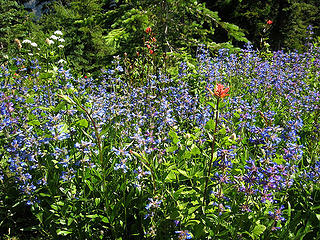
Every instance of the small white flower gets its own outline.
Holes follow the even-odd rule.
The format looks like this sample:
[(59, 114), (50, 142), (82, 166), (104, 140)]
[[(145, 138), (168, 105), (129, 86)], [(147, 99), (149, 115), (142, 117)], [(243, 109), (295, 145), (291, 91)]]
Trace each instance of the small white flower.
[(63, 42), (62, 43), (66, 41), (62, 38), (61, 39), (60, 37), (59, 42)]
[(56, 35), (63, 35), (63, 33), (59, 30), (58, 30), (53, 33)]
[(33, 56), (33, 54), (32, 53), (28, 53), (29, 56)]
[(58, 62), (58, 64), (62, 64), (67, 62), (63, 59), (60, 59)]
[(58, 40), (58, 37), (56, 35), (53, 35), (49, 37), (54, 40)]
[(58, 45), (58, 48), (64, 48), (64, 45)]
[(22, 41), (22, 43), (26, 43), (31, 44), (32, 42), (30, 40), (26, 39)]
[(35, 47), (39, 46), (35, 43), (33, 42), (32, 41), (31, 46)]
[(46, 39), (46, 43), (49, 45), (55, 44), (54, 43), (54, 41), (50, 39)]

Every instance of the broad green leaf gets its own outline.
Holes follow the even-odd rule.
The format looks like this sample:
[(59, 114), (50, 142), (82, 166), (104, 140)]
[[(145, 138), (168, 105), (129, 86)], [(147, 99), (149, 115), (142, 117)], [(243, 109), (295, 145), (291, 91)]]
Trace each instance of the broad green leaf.
[(101, 220), (105, 223), (109, 223), (109, 219), (108, 218), (104, 216), (100, 216)]
[(266, 226), (259, 224), (257, 224), (254, 228), (252, 232), (252, 233), (255, 237), (259, 237), (266, 229)]
[(191, 148), (191, 153), (192, 155), (196, 155), (201, 154), (201, 152), (199, 148), (195, 145), (193, 144)]
[(176, 173), (175, 175), (174, 171), (170, 171), (168, 175), (166, 177), (164, 181), (167, 182), (171, 182), (175, 180), (176, 180)]
[[(191, 214), (195, 212), (200, 206), (199, 204), (198, 206), (190, 207), (188, 210), (188, 214)], [(193, 221), (197, 221), (199, 220), (195, 220)]]
[(177, 146), (171, 146), (167, 148), (166, 151), (166, 152), (170, 152), (168, 153), (176, 151), (178, 148)]
[(280, 155), (277, 154), (276, 158), (273, 159), (274, 162), (278, 164), (282, 164), (286, 162), (283, 157), (284, 156)]
[(189, 178), (189, 176), (186, 171), (179, 169), (177, 171), (184, 176)]
[(88, 126), (88, 121), (86, 119), (83, 119), (79, 120), (75, 123), (78, 125), (82, 127), (83, 127), (87, 128)]
[(40, 121), (38, 120), (31, 120), (33, 121), (29, 121), (28, 124), (28, 125), (33, 126), (39, 126), (40, 125)]
[(169, 133), (169, 135), (172, 139), (173, 143), (176, 144), (179, 142), (179, 138), (176, 132), (175, 132), (171, 130)]
[(191, 152), (186, 150), (183, 154), (183, 159), (190, 159), (192, 155)]
[(205, 129), (210, 130), (214, 130), (215, 128), (215, 121), (212, 119), (211, 119), (206, 123), (205, 128)]
[(34, 103), (35, 102), (33, 97), (29, 97), (26, 101), (26, 103)]

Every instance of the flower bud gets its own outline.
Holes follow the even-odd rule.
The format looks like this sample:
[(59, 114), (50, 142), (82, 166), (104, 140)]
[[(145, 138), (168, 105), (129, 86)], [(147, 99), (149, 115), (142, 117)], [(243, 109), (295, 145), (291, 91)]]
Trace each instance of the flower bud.
[(151, 33), (151, 28), (149, 27), (147, 27), (145, 31), (147, 34)]
[(14, 40), (18, 47), (18, 49), (21, 49), (22, 47), (22, 45), (19, 39), (15, 38), (17, 39)]

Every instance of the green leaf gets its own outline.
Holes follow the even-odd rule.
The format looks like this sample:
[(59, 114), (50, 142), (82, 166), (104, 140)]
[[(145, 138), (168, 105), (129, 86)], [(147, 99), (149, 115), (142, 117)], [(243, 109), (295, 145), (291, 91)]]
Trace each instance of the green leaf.
[(221, 128), (219, 131), (220, 134), (225, 135), (226, 133), (226, 129), (225, 128)]
[(233, 113), (233, 114), (235, 118), (240, 118), (240, 114), (236, 112)]
[(40, 121), (38, 120), (31, 120), (33, 121), (29, 121), (28, 124), (28, 125), (33, 126), (39, 126), (40, 125)]
[(35, 102), (33, 97), (29, 97), (26, 101), (26, 103), (34, 103)]
[(205, 129), (210, 130), (214, 130), (215, 128), (215, 121), (211, 119), (206, 123), (205, 128)]
[(169, 133), (169, 135), (172, 139), (173, 143), (176, 144), (179, 142), (179, 138), (176, 132), (175, 132), (171, 130)]
[(171, 182), (175, 180), (176, 180), (176, 173), (175, 175), (174, 171), (170, 171), (168, 175), (166, 177), (164, 181), (167, 182)]
[(201, 152), (199, 148), (195, 145), (193, 144), (191, 148), (191, 153), (192, 155), (196, 155), (201, 154)]
[(285, 161), (282, 155), (278, 155), (278, 153), (275, 159), (273, 159), (274, 162), (278, 164), (282, 164), (286, 162), (286, 159)]
[(189, 176), (186, 171), (179, 169), (177, 171), (184, 176), (188, 178), (189, 178)]
[(60, 124), (63, 126), (60, 128), (59, 129), (59, 134), (64, 133), (69, 133), (69, 128), (67, 124), (65, 123)]
[(88, 121), (86, 119), (83, 119), (79, 120), (75, 123), (78, 125), (82, 127), (83, 127), (87, 128), (88, 126)]
[(143, 158), (143, 156), (138, 153), (134, 151), (131, 151), (132, 154), (138, 158)]
[(73, 218), (68, 218), (67, 226), (68, 225), (69, 227), (74, 220)]
[(208, 106), (209, 104), (214, 110), (216, 108), (216, 104), (212, 102), (207, 102)]
[(52, 197), (50, 194), (42, 193), (38, 194), (43, 197)]
[(65, 108), (66, 104), (63, 100), (62, 102), (60, 102), (57, 106), (52, 109), (56, 112), (60, 111), (60, 110)]
[(183, 159), (190, 159), (192, 155), (191, 152), (186, 150), (183, 154), (182, 158), (183, 156)]
[(59, 97), (63, 99), (67, 102), (71, 104), (75, 104), (75, 102), (68, 96), (61, 93), (62, 94), (58, 94)]
[(94, 219), (100, 217), (96, 214), (92, 215), (86, 215), (87, 219), (88, 218)]
[[(195, 212), (200, 206), (201, 205), (199, 205), (192, 207), (188, 208), (188, 215), (189, 215)], [(197, 221), (199, 220), (195, 220), (193, 221)], [(200, 221), (199, 222), (200, 224)]]
[(166, 150), (168, 153), (176, 151), (178, 148), (177, 146), (170, 146), (172, 147), (168, 147)]
[(39, 74), (39, 78), (42, 79), (48, 79), (52, 78), (53, 74), (52, 72), (43, 72)]
[(254, 228), (252, 232), (253, 236), (258, 237), (266, 230), (266, 226), (259, 224), (257, 224)]
[(93, 187), (92, 186), (91, 181), (85, 180), (85, 184), (86, 183), (90, 190), (91, 191), (93, 191)]
[(66, 236), (72, 233), (72, 230), (64, 230), (58, 229), (57, 231), (57, 235), (61, 235)]
[(54, 107), (50, 106), (51, 107), (47, 107), (39, 106), (38, 108), (45, 111), (50, 111), (54, 110)]
[(108, 218), (104, 216), (100, 216), (102, 222), (107, 223), (109, 223), (109, 219)]

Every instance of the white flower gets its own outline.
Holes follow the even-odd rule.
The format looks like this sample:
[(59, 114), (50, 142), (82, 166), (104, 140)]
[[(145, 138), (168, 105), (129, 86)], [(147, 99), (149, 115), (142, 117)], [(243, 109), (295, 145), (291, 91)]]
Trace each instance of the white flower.
[(63, 59), (60, 59), (58, 62), (58, 64), (62, 64), (67, 62)]
[(58, 40), (58, 37), (56, 35), (53, 35), (49, 37), (54, 40)]
[(56, 35), (63, 35), (63, 33), (59, 30), (58, 30), (53, 33)]
[(45, 42), (49, 45), (54, 44), (54, 41), (50, 39), (47, 38)]
[(58, 45), (58, 48), (64, 48), (64, 45)]
[(21, 42), (23, 43), (27, 43), (31, 44), (32, 42), (30, 40), (26, 39)]
[(33, 54), (32, 53), (28, 53), (29, 56), (33, 56)]
[(60, 38), (59, 40), (60, 42), (64, 42), (66, 41), (62, 38)]
[(33, 43), (32, 41), (31, 46), (35, 47), (39, 46), (34, 42)]

